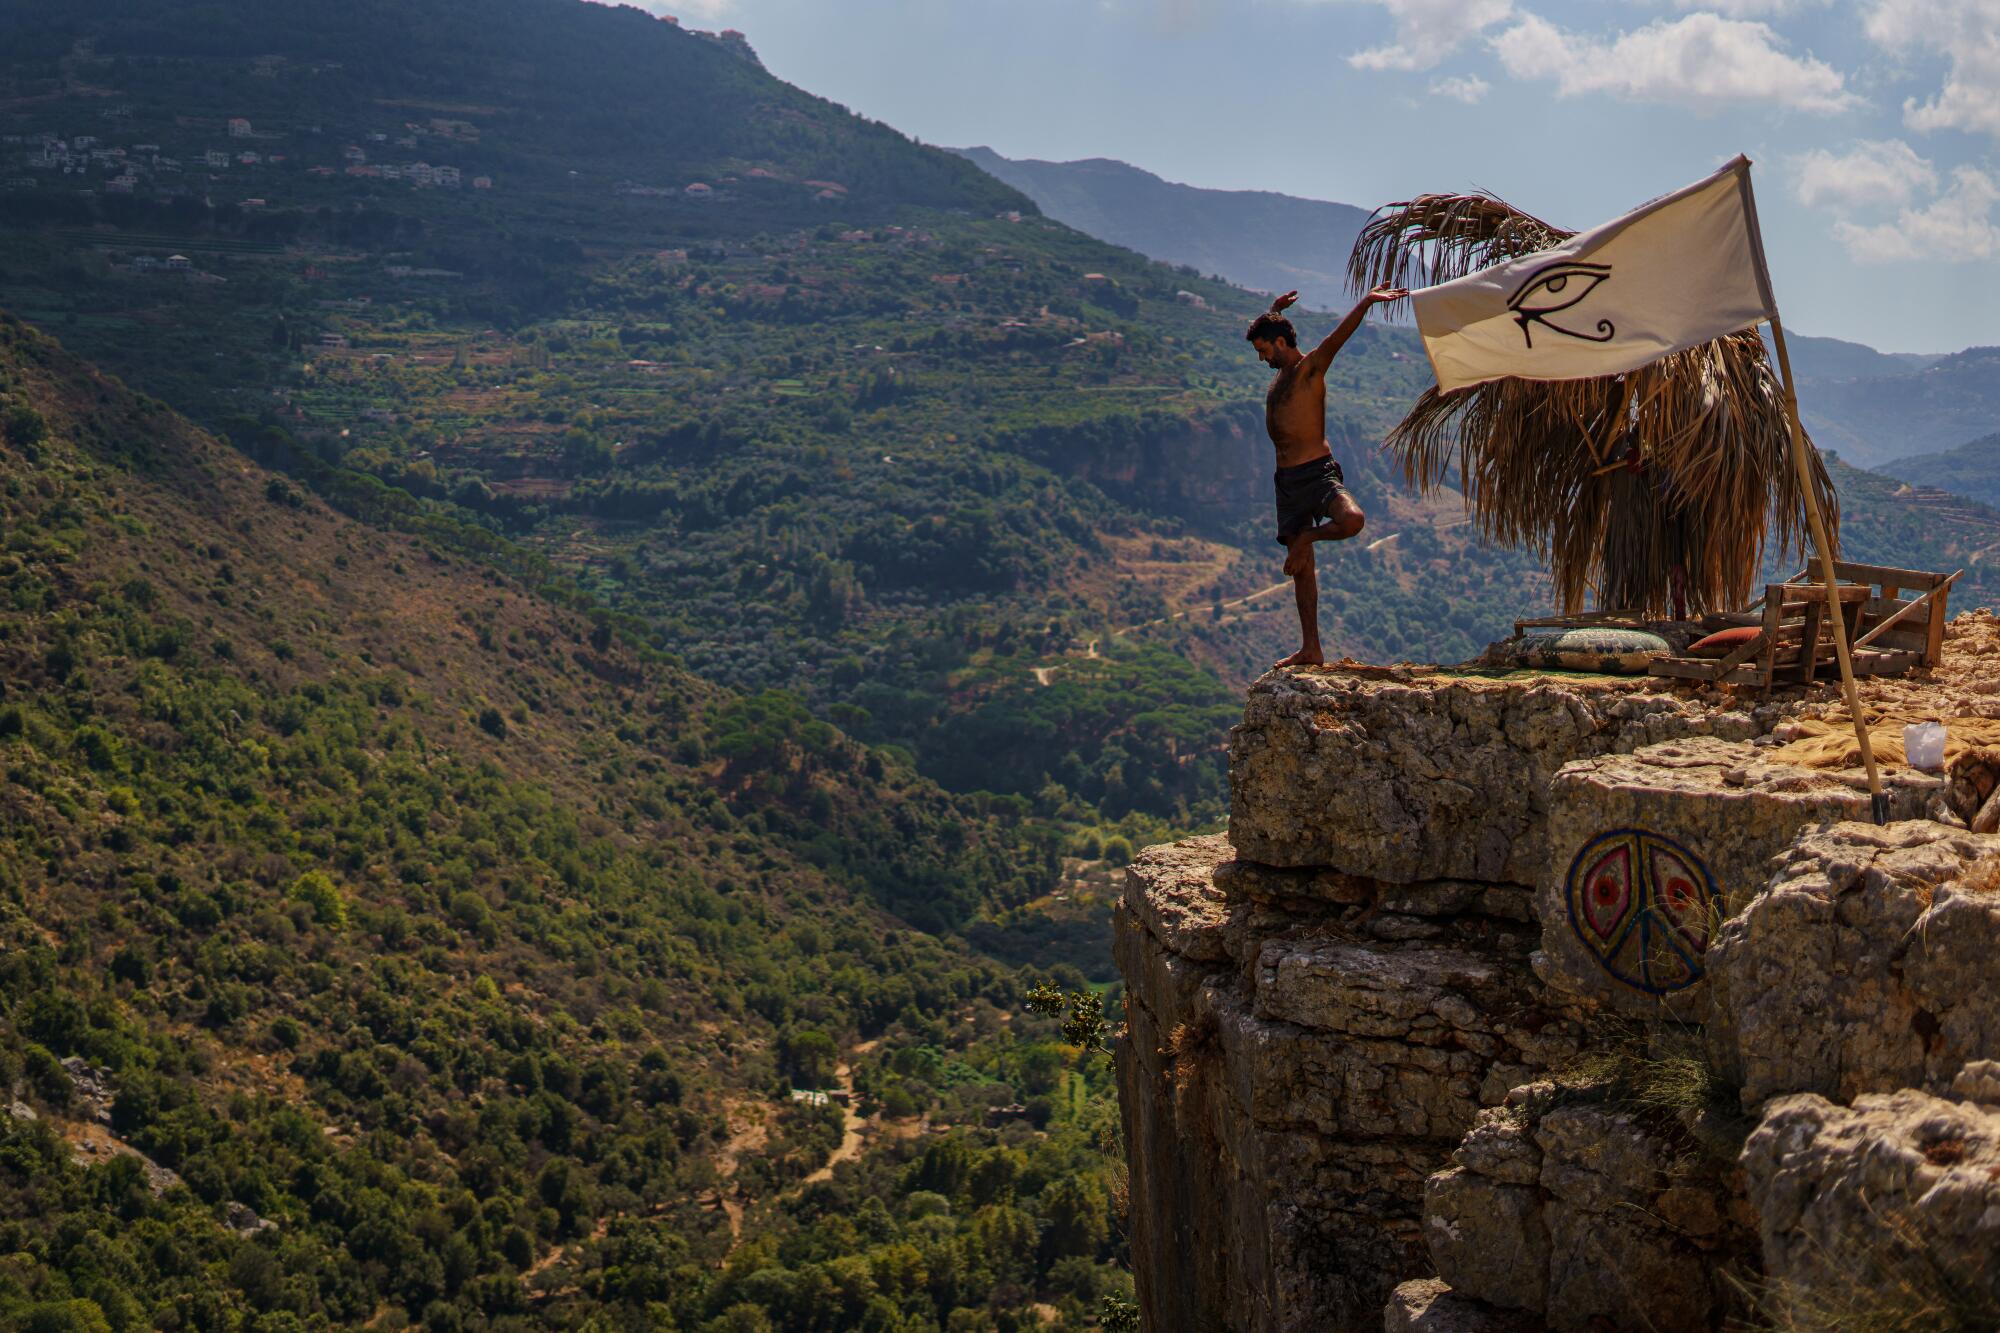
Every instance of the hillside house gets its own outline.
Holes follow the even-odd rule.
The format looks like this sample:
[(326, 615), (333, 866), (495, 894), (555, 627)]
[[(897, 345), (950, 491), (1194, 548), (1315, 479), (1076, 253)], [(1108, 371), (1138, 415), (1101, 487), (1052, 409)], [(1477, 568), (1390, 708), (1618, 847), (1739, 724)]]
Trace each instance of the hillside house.
[(471, 187), (476, 190), (491, 190), (494, 186), (493, 177), (481, 175), (473, 178)]
[(207, 167), (214, 169), (223, 169), (229, 167), (230, 161), (228, 153), (221, 150), (207, 150), (204, 154), (204, 162)]
[(128, 174), (113, 178), (105, 183), (105, 189), (111, 193), (128, 194), (132, 193), (137, 183), (136, 177)]
[(435, 183), (435, 170), (429, 163), (418, 162), (408, 165), (405, 169), (406, 178), (420, 186), (429, 186)]
[(330, 166), (321, 165), (309, 169), (307, 174), (324, 178), (330, 178), (336, 174), (336, 169)]
[(92, 148), (100, 142), (95, 135), (78, 135), (71, 140), (68, 146), (71, 150), (81, 152)]
[(144, 274), (157, 272), (160, 268), (160, 262), (155, 256), (147, 255), (140, 255), (133, 258), (130, 267), (134, 273)]
[(192, 262), (187, 256), (175, 254), (169, 257), (165, 262), (165, 266), (168, 271), (185, 273), (192, 271)]
[(685, 196), (693, 199), (712, 200), (716, 194), (713, 187), (704, 182), (694, 182), (686, 186), (684, 192)]
[(252, 211), (265, 209), (268, 205), (266, 199), (253, 197), (240, 200), (240, 207), (245, 210)]
[(236, 160), (241, 165), (258, 165), (262, 162), (260, 155), (253, 151), (246, 151), (239, 154)]
[(247, 118), (239, 117), (229, 118), (227, 125), (229, 136), (233, 138), (248, 138), (253, 136), (253, 128), (251, 123)]
[(387, 180), (403, 179), (405, 175), (405, 168), (396, 164), (383, 163), (378, 169), (381, 178)]
[(460, 188), (462, 179), (460, 168), (453, 166), (441, 166), (434, 169), (434, 183), (438, 186), (444, 188)]
[(1209, 304), (1204, 297), (1191, 291), (1179, 290), (1175, 294), (1175, 299), (1179, 302), (1190, 306), (1196, 309), (1207, 309)]
[(364, 163), (369, 159), (366, 151), (358, 145), (351, 144), (344, 147), (342, 155), (344, 160), (349, 163), (354, 164)]

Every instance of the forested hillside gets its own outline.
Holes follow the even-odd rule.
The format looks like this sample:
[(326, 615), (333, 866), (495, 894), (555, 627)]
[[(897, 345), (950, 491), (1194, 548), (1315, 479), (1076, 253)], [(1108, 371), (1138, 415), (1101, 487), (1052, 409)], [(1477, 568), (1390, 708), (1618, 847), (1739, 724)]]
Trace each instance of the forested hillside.
[[(15, 1103), (0, 1123), (0, 1222), (12, 1257), (0, 1278), (0, 1325), (29, 1328), (283, 1328), (420, 1319), (429, 1328), (620, 1326), (802, 1327), (803, 1310), (856, 1327), (934, 1329), (965, 1305), (990, 1329), (1037, 1300), (1076, 1319), (1118, 1280), (1100, 1134), (1106, 1073), (1012, 1010), (1028, 983), (927, 933), (1046, 891), (1058, 867), (1050, 830), (936, 787), (775, 698), (719, 691), (626, 642), (574, 592), (539, 591), (433, 544), (355, 524), (10, 320), (0, 323), (0, 684), (0, 1059)], [(786, 1101), (787, 1088), (832, 1086), (840, 1062), (878, 1136), (858, 1165), (805, 1184), (842, 1137), (839, 1112)], [(993, 1104), (1028, 1105), (1006, 1131), (985, 1128)]]
[[(14, 99), (0, 113), (32, 187), (0, 191), (0, 301), (359, 516), (421, 528), (473, 552), (510, 541), (573, 578), (704, 678), (751, 692), (780, 688), (866, 742), (895, 747), (939, 780), (1031, 801), (1041, 816), (1135, 838), (1213, 820), (1220, 812), (1219, 740), (1239, 683), (1289, 647), (1282, 620), (1211, 612), (1275, 580), (1258, 369), (1239, 336), (1258, 299), (1107, 246), (1036, 216), (1032, 204), (952, 155), (922, 147), (770, 79), (744, 43), (567, 0), (403, 7), (441, 60), (378, 59), (367, 38), (388, 23), (368, 5), (278, 25), (265, 6), (229, 0), (230, 24), (188, 7), (97, 4), (30, 14), (4, 56)], [(1371, 329), (1341, 359), (1331, 432), (1390, 546), (1343, 550), (1330, 567), (1329, 626), (1335, 649), (1366, 658), (1470, 656), (1520, 609), (1496, 590), (1537, 598), (1531, 561), (1504, 553), (1473, 563), (1458, 517), (1403, 503), (1369, 446), (1422, 384), (1421, 361)], [(596, 121), (612, 101), (659, 117), (660, 132)], [(969, 738), (1008, 736), (993, 764), (965, 762)], [(709, 136), (700, 119), (725, 103), (743, 125)], [(1189, 620), (1207, 631), (1191, 651), (1177, 647)], [(1180, 613), (1164, 632), (1120, 633)]]

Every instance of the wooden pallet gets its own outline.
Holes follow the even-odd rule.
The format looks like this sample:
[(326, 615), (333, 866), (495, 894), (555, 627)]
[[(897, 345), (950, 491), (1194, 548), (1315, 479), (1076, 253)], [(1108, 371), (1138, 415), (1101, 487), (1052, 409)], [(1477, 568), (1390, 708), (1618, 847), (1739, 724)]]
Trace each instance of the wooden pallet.
[[(1948, 575), (1836, 560), (1835, 575), (1845, 583), (1870, 588), (1871, 596), (1864, 608), (1854, 646), (1899, 657), (1915, 654), (1917, 666), (1936, 667), (1941, 659), (1944, 628), (1948, 618), (1948, 590), (1964, 570)], [(1786, 582), (1796, 585), (1808, 577), (1808, 571), (1801, 571)], [(1857, 657), (1856, 672), (1863, 675), (1861, 664)]]
[[(1829, 627), (1825, 623), (1829, 598), (1823, 584), (1784, 583), (1767, 585), (1757, 624), (1761, 632), (1721, 658), (1666, 654), (1650, 661), (1648, 674), (1721, 683), (1751, 685), (1765, 690), (1782, 681), (1809, 682), (1833, 653)], [(1852, 635), (1870, 591), (1857, 586), (1837, 585), (1832, 600), (1839, 605)]]
[(1946, 575), (1835, 561), (1836, 585), (1830, 598), (1824, 585), (1806, 581), (1806, 570), (1781, 584), (1767, 585), (1761, 607), (1720, 617), (1729, 622), (1759, 625), (1761, 633), (1722, 659), (1664, 654), (1649, 662), (1649, 675), (1769, 688), (1776, 683), (1809, 683), (1823, 674), (1838, 673), (1838, 660), (1826, 615), (1829, 604), (1840, 605), (1849, 641), (1852, 666), (1856, 676), (1900, 674), (1918, 666), (1934, 666), (1940, 658), (1949, 586), (1960, 574)]

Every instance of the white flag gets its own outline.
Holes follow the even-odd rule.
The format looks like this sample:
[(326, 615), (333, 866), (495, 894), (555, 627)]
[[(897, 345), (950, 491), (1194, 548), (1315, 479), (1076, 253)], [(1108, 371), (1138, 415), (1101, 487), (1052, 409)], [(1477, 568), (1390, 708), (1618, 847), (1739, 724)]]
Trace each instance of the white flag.
[(1776, 315), (1749, 180), (1749, 160), (1740, 156), (1712, 176), (1553, 247), (1412, 294), (1416, 318), (1442, 392), (1509, 376), (1537, 380), (1577, 379), (1622, 373), (1683, 349), (1747, 328)]

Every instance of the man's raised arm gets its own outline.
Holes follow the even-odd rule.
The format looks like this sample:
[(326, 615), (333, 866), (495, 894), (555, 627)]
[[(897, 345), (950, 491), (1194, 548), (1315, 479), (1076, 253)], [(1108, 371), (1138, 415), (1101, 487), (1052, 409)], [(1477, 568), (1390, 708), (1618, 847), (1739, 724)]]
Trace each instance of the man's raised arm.
[(1365, 294), (1327, 337), (1305, 357), (1308, 368), (1317, 373), (1324, 373), (1340, 349), (1362, 323), (1368, 309), (1373, 305), (1400, 299), (1407, 295), (1407, 290), (1382, 284)]

